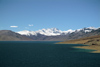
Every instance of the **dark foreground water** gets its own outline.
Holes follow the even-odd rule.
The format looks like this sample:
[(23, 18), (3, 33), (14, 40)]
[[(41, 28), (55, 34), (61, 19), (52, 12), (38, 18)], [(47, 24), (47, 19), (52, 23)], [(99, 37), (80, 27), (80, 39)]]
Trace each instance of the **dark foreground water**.
[(19, 42), (15, 41), (16, 42), (8, 41), (10, 42), (5, 41), (1, 41), (0, 44), (0, 67), (100, 67), (100, 55), (99, 53), (95, 54), (97, 53), (87, 53), (91, 51), (92, 50), (88, 50), (76, 49), (72, 48), (72, 46), (78, 46), (76, 43), (75, 45), (69, 44), (52, 44), (56, 42), (31, 42), (33, 41), (29, 42), (29, 41), (27, 42), (23, 41)]

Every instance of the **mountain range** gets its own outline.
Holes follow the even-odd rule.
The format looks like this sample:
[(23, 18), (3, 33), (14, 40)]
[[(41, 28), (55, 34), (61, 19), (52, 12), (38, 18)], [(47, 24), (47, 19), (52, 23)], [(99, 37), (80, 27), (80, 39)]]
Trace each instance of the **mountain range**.
[(75, 39), (79, 39), (79, 38), (91, 36), (96, 35), (100, 35), (100, 28), (89, 27), (85, 28), (75, 30), (71, 30), (71, 29), (66, 31), (62, 31), (56, 28), (44, 29), (36, 31), (28, 31), (28, 30), (16, 32), (22, 35), (25, 35), (30, 38), (34, 40), (37, 40), (42, 41), (40, 40), (47, 41), (62, 41)]
[(74, 30), (70, 29), (66, 31), (62, 31), (56, 28), (44, 29), (43, 29), (36, 31), (29, 31), (27, 30), (16, 32), (22, 35), (30, 36), (33, 35), (37, 36), (37, 34), (39, 34), (47, 36), (51, 36), (64, 35), (70, 34), (70, 33), (82, 31), (87, 32), (92, 32), (90, 31), (95, 30), (99, 28), (89, 27), (87, 28), (80, 29)]
[(86, 28), (79, 29), (75, 30), (73, 30), (69, 29), (71, 30), (62, 31), (56, 28), (44, 29), (36, 31), (30, 31), (26, 30), (17, 32), (15, 32), (8, 30), (0, 30), (0, 40), (3, 41), (8, 41), (6, 40), (13, 41), (20, 41), (27, 40), (30, 41), (30, 40), (34, 41), (32, 40), (37, 41), (65, 41), (70, 40), (77, 39), (81, 38), (86, 37), (97, 35), (100, 35), (100, 28), (88, 27)]

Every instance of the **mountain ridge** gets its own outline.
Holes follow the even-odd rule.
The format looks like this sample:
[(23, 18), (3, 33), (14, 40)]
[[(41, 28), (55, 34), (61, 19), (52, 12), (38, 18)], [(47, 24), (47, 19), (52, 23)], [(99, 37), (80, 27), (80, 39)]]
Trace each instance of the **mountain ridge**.
[(86, 32), (92, 32), (90, 31), (95, 30), (99, 28), (91, 27), (86, 27), (88, 28), (84, 28), (75, 30), (70, 29), (65, 31), (62, 31), (56, 28), (53, 28), (43, 29), (36, 31), (29, 31), (27, 30), (16, 32), (22, 35), (24, 35), (28, 36), (33, 35), (37, 36), (37, 34), (39, 34), (47, 36), (52, 36), (63, 35), (70, 34), (74, 32), (77, 32), (83, 30)]
[[(35, 35), (31, 35), (27, 36), (26, 34), (26, 36), (34, 40), (39, 41), (64, 41), (69, 40), (78, 39), (84, 37), (92, 36), (96, 35), (100, 35), (100, 28), (88, 27), (90, 28), (85, 28), (74, 30), (74, 32), (68, 33), (67, 31), (67, 34), (63, 33), (59, 34), (61, 35), (51, 36), (47, 36), (40, 33), (38, 33)], [(45, 29), (44, 28), (44, 30), (45, 30)]]

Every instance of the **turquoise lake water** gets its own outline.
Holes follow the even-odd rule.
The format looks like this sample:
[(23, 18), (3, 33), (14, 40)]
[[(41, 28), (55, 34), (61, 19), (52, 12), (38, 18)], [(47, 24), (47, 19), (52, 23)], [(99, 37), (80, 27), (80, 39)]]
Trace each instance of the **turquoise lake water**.
[(83, 46), (80, 44), (81, 45), (77, 44), (53, 44), (57, 42), (53, 41), (0, 41), (0, 67), (100, 67), (100, 53), (88, 53), (92, 51), (93, 50), (87, 50), (81, 49), (71, 48), (74, 46)]

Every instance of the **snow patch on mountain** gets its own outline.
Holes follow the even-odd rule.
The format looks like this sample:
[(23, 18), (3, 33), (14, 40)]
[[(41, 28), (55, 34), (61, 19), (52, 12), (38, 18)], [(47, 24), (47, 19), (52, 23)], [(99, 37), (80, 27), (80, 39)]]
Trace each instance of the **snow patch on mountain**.
[(88, 29), (90, 29), (95, 30), (99, 28), (92, 27), (88, 27)]
[(86, 33), (87, 32), (91, 32), (93, 30), (97, 30), (99, 28), (92, 27), (88, 27), (86, 28), (78, 29), (74, 32), (78, 32), (83, 31)]
[(83, 30), (86, 34), (86, 32), (92, 32), (90, 31), (95, 30), (99, 28), (91, 27), (86, 27), (88, 28), (83, 28)]
[(61, 32), (64, 33), (66, 35), (67, 34), (69, 34), (76, 31), (74, 30), (70, 29), (66, 31)]

